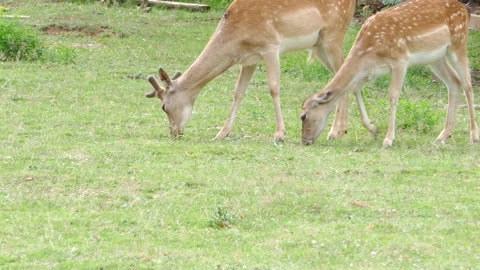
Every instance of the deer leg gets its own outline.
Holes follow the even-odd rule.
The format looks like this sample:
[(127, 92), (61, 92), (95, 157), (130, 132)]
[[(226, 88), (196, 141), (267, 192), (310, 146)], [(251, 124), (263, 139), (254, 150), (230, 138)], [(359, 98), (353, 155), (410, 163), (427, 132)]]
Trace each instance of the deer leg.
[(406, 73), (407, 69), (407, 64), (400, 64), (392, 68), (392, 75), (390, 87), (390, 94), (389, 98), (390, 104), (390, 112), (389, 123), (387, 133), (383, 143), (383, 147), (391, 147), (393, 144), (395, 139), (396, 117), (397, 108), (400, 94), (401, 90), (403, 86)]
[(356, 100), (359, 108), (362, 123), (366, 129), (376, 137), (378, 132), (377, 133), (377, 128), (373, 125), (369, 117), (361, 94), (361, 90), (365, 82), (366, 81), (360, 81), (354, 88)]
[[(320, 38), (321, 42), (315, 48), (314, 55), (319, 58), (323, 65), (328, 69), (334, 74), (339, 70), (342, 64), (343, 60), (343, 39), (331, 40), (327, 37), (324, 36)], [(348, 115), (349, 101), (348, 94), (346, 94), (339, 99), (336, 107), (335, 116), (331, 129), (328, 135), (328, 139), (337, 139), (341, 137), (347, 133), (348, 123)]]
[(274, 136), (274, 142), (283, 142), (285, 138), (285, 127), (281, 110), (280, 93), (280, 60), (278, 52), (269, 53), (264, 56), (268, 78), (269, 83), (270, 93), (273, 99), (276, 118), (276, 130)]
[(219, 133), (215, 136), (214, 140), (222, 140), (229, 136), (233, 128), (234, 122), (241, 102), (243, 98), (247, 88), (255, 72), (257, 65), (252, 65), (248, 66), (242, 66), (240, 74), (236, 84), (234, 95), (233, 102), (230, 113), (227, 119)]
[(458, 49), (454, 54), (450, 52), (449, 57), (450, 62), (455, 70), (459, 76), (467, 101), (467, 106), (469, 111), (470, 121), (470, 139), (472, 143), (476, 143), (480, 142), (480, 131), (475, 120), (475, 116), (474, 99), (470, 73), (467, 52), (466, 43), (463, 48)]
[(447, 115), (445, 125), (443, 130), (437, 138), (437, 141), (445, 143), (448, 138), (450, 138), (454, 128), (455, 122), (456, 113), (458, 101), (458, 90), (460, 86), (460, 80), (456, 72), (452, 68), (446, 61), (446, 59), (443, 59), (435, 64), (431, 64), (430, 67), (439, 79), (443, 81), (447, 87), (448, 91), (448, 104)]

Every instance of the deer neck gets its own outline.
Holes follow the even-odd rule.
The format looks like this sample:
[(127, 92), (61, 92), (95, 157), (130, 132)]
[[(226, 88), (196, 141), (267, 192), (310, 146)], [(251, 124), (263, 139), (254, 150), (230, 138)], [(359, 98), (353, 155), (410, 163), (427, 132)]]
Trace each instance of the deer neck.
[(339, 98), (343, 95), (357, 87), (360, 86), (361, 82), (365, 81), (370, 75), (369, 69), (364, 67), (361, 62), (357, 59), (353, 60), (347, 58), (344, 63), (340, 69), (335, 75), (328, 85), (325, 87), (326, 91), (334, 91), (337, 100)]
[(235, 58), (233, 57), (232, 50), (223, 40), (219, 35), (214, 35), (214, 36), (207, 45), (200, 55), (190, 67), (185, 72), (179, 79), (180, 88), (194, 93), (192, 94), (198, 94), (205, 85), (224, 72), (235, 64)]

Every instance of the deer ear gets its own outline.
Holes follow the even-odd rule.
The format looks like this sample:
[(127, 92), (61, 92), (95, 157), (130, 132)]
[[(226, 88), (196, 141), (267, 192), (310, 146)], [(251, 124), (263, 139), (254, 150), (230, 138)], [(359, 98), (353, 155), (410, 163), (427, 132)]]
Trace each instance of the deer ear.
[(172, 84), (171, 83), (171, 81), (168, 75), (163, 68), (159, 68), (159, 71), (160, 79), (168, 85)]
[(158, 83), (154, 76), (148, 76), (148, 80), (151, 85), (153, 86), (154, 90), (151, 92), (146, 94), (145, 96), (148, 98), (158, 97), (158, 98), (162, 99), (164, 91), (165, 91)]
[(182, 74), (181, 72), (176, 72), (171, 79), (171, 80), (175, 80), (179, 78)]
[(319, 105), (329, 103), (333, 98), (333, 92), (329, 90), (322, 92), (318, 94), (315, 98), (315, 100)]

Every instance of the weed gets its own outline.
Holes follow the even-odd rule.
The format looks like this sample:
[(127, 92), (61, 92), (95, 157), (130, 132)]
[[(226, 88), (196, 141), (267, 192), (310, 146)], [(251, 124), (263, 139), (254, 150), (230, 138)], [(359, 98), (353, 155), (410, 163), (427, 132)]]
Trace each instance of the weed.
[(436, 126), (441, 119), (442, 119), (443, 115), (433, 108), (431, 101), (421, 100), (423, 101), (413, 101), (405, 98), (400, 100), (400, 104), (398, 112), (399, 128), (405, 129), (409, 129), (425, 134), (432, 130), (432, 128)]
[(65, 65), (72, 64), (74, 64), (77, 57), (77, 53), (75, 49), (71, 47), (63, 45), (58, 45), (60, 46), (53, 47), (49, 49), (47, 54), (46, 55), (46, 60), (49, 62), (57, 63)]
[(237, 218), (236, 215), (231, 213), (226, 209), (222, 207), (218, 206), (214, 211), (213, 215), (210, 217), (209, 222), (209, 227), (216, 228), (222, 228), (222, 229), (230, 227), (235, 224)]

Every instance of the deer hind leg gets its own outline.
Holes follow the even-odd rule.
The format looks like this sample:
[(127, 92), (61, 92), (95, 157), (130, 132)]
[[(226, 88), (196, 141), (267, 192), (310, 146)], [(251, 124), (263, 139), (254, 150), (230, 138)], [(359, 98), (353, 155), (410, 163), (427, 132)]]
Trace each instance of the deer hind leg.
[(470, 120), (470, 139), (472, 143), (479, 143), (480, 131), (477, 125), (475, 118), (474, 98), (469, 67), (467, 52), (465, 43), (464, 47), (453, 52), (449, 52), (449, 61), (452, 66), (455, 70), (459, 76), (460, 81), (466, 97)]
[[(312, 50), (312, 55), (320, 60), (325, 67), (334, 74), (340, 69), (343, 61), (343, 38), (339, 39), (330, 39), (324, 35), (320, 37), (319, 42)], [(328, 135), (328, 139), (338, 139), (347, 133), (348, 125), (348, 117), (349, 101), (348, 94), (345, 94), (339, 101), (336, 108), (334, 120), (330, 131)]]
[(283, 142), (285, 138), (285, 126), (281, 110), (280, 93), (280, 59), (279, 54), (276, 50), (275, 52), (269, 53), (264, 56), (265, 63), (268, 76), (269, 85), (270, 89), (270, 93), (273, 99), (276, 118), (276, 129), (274, 137), (274, 142)]
[(459, 78), (457, 74), (444, 58), (438, 62), (430, 65), (430, 67), (437, 76), (440, 79), (444, 82), (447, 87), (448, 91), (448, 104), (447, 115), (445, 125), (443, 130), (437, 138), (437, 141), (444, 143), (451, 137), (455, 124), (455, 120), (458, 101), (458, 90), (461, 83)]
[(407, 69), (407, 64), (400, 64), (392, 68), (392, 72), (390, 88), (390, 94), (389, 98), (390, 104), (390, 112), (389, 123), (387, 133), (383, 143), (383, 147), (389, 147), (393, 145), (395, 139), (396, 117), (397, 108), (399, 99), (400, 93), (403, 87), (405, 77)]
[(257, 65), (252, 65), (248, 66), (242, 66), (241, 70), (235, 89), (234, 95), (233, 102), (230, 113), (224, 125), (220, 131), (213, 140), (222, 140), (229, 136), (233, 128), (234, 122), (241, 102), (245, 94), (247, 88), (255, 72)]

